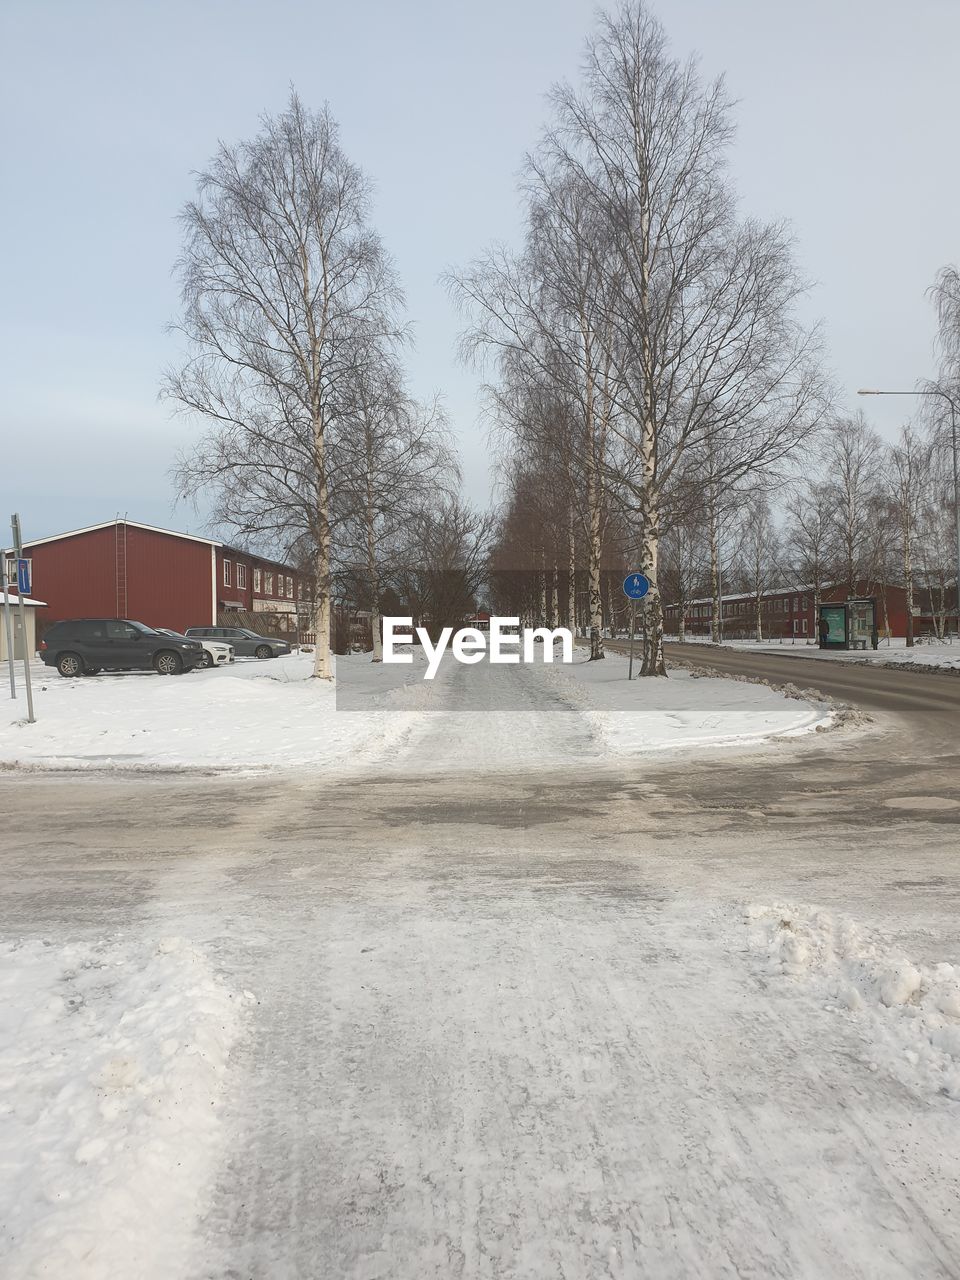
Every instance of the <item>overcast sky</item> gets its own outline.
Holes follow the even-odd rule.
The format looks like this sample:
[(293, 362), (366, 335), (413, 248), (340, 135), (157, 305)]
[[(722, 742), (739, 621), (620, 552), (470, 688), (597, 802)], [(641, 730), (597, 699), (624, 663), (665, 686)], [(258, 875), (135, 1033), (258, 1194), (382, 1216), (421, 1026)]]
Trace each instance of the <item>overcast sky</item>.
[[(461, 447), (469, 496), (485, 504), (490, 491), (486, 447), (478, 416), (478, 378), (455, 362), (456, 314), (436, 279), (446, 267), (464, 263), (492, 239), (516, 239), (520, 224), (514, 179), (524, 151), (536, 140), (550, 82), (575, 75), (594, 6), (587, 0), (353, 0), (164, 0), (156, 5), (119, 0), (2, 0), (4, 161), (2, 310), (4, 510), (20, 509), (26, 536), (39, 536), (126, 513), (132, 519), (197, 530), (201, 516), (175, 504), (168, 468), (193, 429), (156, 402), (159, 375), (175, 348), (164, 330), (179, 302), (171, 268), (179, 248), (175, 216), (218, 141), (253, 135), (261, 113), (282, 110), (292, 82), (309, 106), (329, 101), (348, 153), (377, 184), (375, 219), (402, 276), (418, 341), (409, 365), (416, 394), (443, 392)], [(709, 76), (723, 72), (740, 105), (733, 163), (745, 213), (792, 221), (801, 264), (817, 284), (809, 302), (809, 318), (823, 317), (836, 380), (889, 437), (913, 406), (911, 400), (855, 400), (859, 385), (909, 387), (932, 371), (933, 315), (924, 293), (941, 264), (960, 260), (960, 167), (956, 164), (960, 0), (662, 0), (656, 7), (679, 54), (697, 51)]]

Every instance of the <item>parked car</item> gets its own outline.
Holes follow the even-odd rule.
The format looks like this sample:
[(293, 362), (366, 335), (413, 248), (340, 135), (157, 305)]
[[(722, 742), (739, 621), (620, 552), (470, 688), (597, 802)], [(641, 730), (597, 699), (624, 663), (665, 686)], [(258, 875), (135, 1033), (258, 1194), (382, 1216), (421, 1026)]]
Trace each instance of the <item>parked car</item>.
[(180, 674), (201, 664), (205, 652), (199, 641), (165, 634), (136, 621), (112, 618), (87, 618), (59, 621), (49, 627), (39, 645), (41, 659), (46, 665), (56, 667), (62, 677), (72, 677), (96, 674), (103, 670), (155, 670), (160, 674)]
[(286, 641), (276, 640), (261, 635), (249, 629), (218, 626), (211, 627), (191, 627), (186, 630), (185, 635), (189, 638), (201, 641), (208, 639), (228, 643), (233, 646), (237, 657), (255, 657), (259, 659), (274, 658), (291, 653), (291, 647)]
[[(234, 661), (234, 649), (229, 643), (208, 639), (198, 638), (204, 652), (200, 666), (207, 668), (226, 664)], [(189, 638), (182, 634), (167, 628), (156, 628), (161, 633), (181, 640)]]

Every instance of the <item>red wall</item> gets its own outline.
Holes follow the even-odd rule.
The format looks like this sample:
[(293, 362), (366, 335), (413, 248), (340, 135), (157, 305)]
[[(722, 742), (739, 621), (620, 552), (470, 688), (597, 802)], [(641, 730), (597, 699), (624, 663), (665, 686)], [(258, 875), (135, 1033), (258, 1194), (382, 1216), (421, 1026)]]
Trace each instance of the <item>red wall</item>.
[(126, 600), (123, 596), (123, 546), (118, 560), (118, 526), (111, 526), (33, 546), (26, 544), (25, 553), (33, 559), (33, 596), (47, 602), (48, 608), (37, 610), (40, 629), (59, 619), (96, 616), (124, 616), (151, 626), (164, 626), (181, 631), (188, 627), (215, 623), (210, 545), (124, 524), (119, 525), (120, 541), (126, 533)]
[[(253, 611), (253, 600), (284, 601), (291, 604), (297, 601), (298, 576), (292, 569), (280, 567), (276, 562), (265, 560), (256, 556), (218, 547), (216, 552), (217, 562), (217, 597), (219, 601), (235, 601), (243, 604), (243, 608)], [(246, 588), (237, 588), (237, 564), (246, 565)], [(223, 567), (224, 557), (231, 562), (231, 586), (225, 586), (223, 579)], [(266, 572), (273, 573), (274, 589), (272, 595), (267, 595), (264, 589)], [(294, 580), (294, 597), (286, 597), (285, 583), (287, 575)], [(254, 594), (253, 586), (255, 569), (259, 569), (261, 574), (260, 590)], [(280, 594), (278, 588), (278, 580), (282, 575), (284, 583), (284, 593)]]

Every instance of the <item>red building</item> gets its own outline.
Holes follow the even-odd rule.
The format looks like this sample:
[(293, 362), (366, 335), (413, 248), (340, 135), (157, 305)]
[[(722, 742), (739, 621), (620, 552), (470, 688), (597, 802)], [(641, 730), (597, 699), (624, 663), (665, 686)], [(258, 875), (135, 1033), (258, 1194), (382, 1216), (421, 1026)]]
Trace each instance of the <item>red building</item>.
[(175, 532), (124, 519), (115, 520), (24, 543), (24, 556), (32, 561), (32, 591), (48, 603), (38, 614), (38, 632), (56, 620), (88, 616), (126, 617), (151, 626), (162, 626), (181, 631), (192, 626), (215, 625), (222, 621), (236, 625), (240, 614), (262, 616), (262, 631), (294, 631), (302, 591), (298, 573), (288, 565), (233, 548), (203, 536)]
[[(814, 615), (814, 594), (809, 586), (769, 590), (761, 598), (761, 625), (764, 639), (783, 639), (816, 641), (818, 636), (817, 622)], [(875, 598), (877, 606), (877, 624), (881, 636), (902, 637), (906, 635), (906, 593), (902, 586), (860, 583), (856, 598)], [(725, 639), (753, 639), (756, 634), (756, 601), (753, 593), (738, 593), (722, 597), (722, 628)], [(690, 635), (709, 635), (712, 628), (713, 602), (707, 598), (687, 602), (684, 612), (685, 632)], [(679, 607), (676, 603), (665, 605), (665, 628), (668, 634), (677, 634), (679, 627)], [(822, 590), (821, 603), (842, 602), (850, 596), (845, 587), (835, 586)], [(914, 619), (917, 633), (929, 629), (925, 624), (930, 621), (921, 616)]]

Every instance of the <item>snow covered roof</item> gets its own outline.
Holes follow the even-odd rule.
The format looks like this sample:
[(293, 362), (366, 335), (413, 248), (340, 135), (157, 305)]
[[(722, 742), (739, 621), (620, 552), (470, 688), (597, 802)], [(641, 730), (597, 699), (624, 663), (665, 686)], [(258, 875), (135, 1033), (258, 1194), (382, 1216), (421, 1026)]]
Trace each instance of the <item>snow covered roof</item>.
[[(811, 594), (814, 589), (812, 585), (797, 585), (771, 588), (761, 593), (761, 598), (772, 598), (797, 594)], [(723, 594), (722, 599), (723, 603), (744, 600), (752, 600), (756, 598), (754, 592), (742, 592), (731, 594)], [(686, 606), (713, 604), (713, 597), (702, 597), (686, 601)], [(666, 607), (676, 607), (676, 600), (668, 603)]]
[[(30, 597), (23, 597), (22, 603), (26, 607), (47, 607), (47, 603)], [(20, 599), (19, 595), (12, 591), (7, 590), (7, 598), (11, 606), (15, 606), (20, 603)], [(3, 595), (0, 591), (0, 603), (2, 603)]]
[[(220, 541), (131, 520), (116, 518), (106, 521), (42, 538), (24, 540), (24, 549), (53, 542), (121, 524), (182, 539), (190, 540), (218, 547), (223, 545)], [(10, 554), (12, 549), (7, 549), (6, 554)]]

